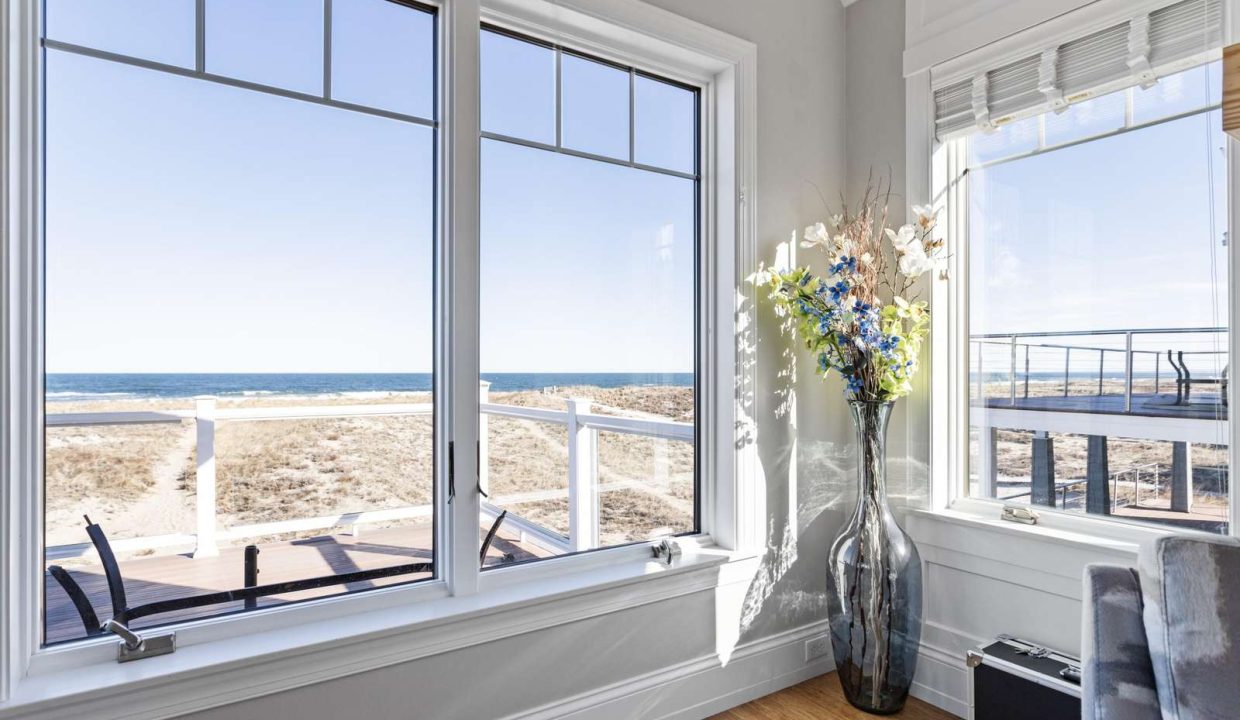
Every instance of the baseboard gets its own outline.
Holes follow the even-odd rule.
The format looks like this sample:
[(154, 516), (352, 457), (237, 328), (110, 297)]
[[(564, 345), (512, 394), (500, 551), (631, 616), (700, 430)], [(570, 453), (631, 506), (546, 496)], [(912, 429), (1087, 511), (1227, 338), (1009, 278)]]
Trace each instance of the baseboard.
[[(806, 663), (804, 657), (806, 639), (828, 631), (827, 621), (810, 624), (740, 646), (724, 666), (715, 654), (701, 657), (509, 716), (503, 720), (629, 720), (640, 717), (662, 720), (699, 720), (834, 670), (830, 656)], [(968, 718), (967, 673), (963, 659), (944, 649), (923, 643), (918, 670), (911, 695), (958, 717)]]
[(834, 665), (829, 655), (810, 662), (805, 662), (805, 640), (828, 630), (826, 621), (806, 625), (760, 640), (744, 644), (735, 649), (725, 666), (714, 653), (510, 716), (504, 720), (550, 720), (554, 718), (568, 718), (572, 720), (629, 720), (637, 717), (664, 720), (698, 720), (831, 671)]
[(963, 657), (937, 646), (923, 642), (919, 655), (917, 671), (910, 695), (961, 718), (970, 718), (970, 702), (968, 696), (968, 673)]

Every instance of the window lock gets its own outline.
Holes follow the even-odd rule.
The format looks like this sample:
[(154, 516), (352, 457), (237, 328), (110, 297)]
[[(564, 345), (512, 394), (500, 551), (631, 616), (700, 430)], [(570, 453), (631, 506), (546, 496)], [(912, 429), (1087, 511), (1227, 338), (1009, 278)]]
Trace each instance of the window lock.
[(108, 619), (102, 626), (103, 630), (117, 635), (120, 639), (117, 648), (117, 661), (122, 663), (175, 652), (175, 633), (171, 632), (162, 634), (147, 636), (138, 635), (122, 623), (114, 619)]

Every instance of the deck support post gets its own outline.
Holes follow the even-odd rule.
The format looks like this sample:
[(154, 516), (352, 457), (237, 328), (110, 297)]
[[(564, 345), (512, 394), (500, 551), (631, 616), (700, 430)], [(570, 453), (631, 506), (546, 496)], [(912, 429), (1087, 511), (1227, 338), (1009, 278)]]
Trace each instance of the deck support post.
[(1087, 439), (1087, 475), (1086, 508), (1088, 514), (1111, 515), (1111, 500), (1107, 440), (1106, 436), (1089, 435)]
[(192, 556), (196, 558), (218, 556), (219, 552), (216, 537), (216, 475), (215, 452), (215, 425), (216, 399), (212, 397), (200, 397), (196, 399), (195, 412), (196, 438), (196, 546)]
[(590, 413), (591, 400), (579, 399), (568, 399), (567, 406), (569, 536), (570, 550), (574, 552), (597, 548), (599, 544), (598, 505), (596, 470), (597, 431), (579, 423), (579, 415)]
[(998, 429), (992, 426), (979, 426), (978, 431), (979, 452), (978, 457), (978, 498), (992, 498), (996, 497), (998, 473), (997, 461)]
[(1053, 507), (1056, 503), (1055, 478), (1053, 440), (1047, 431), (1034, 431), (1032, 447), (1031, 504)]
[(1187, 442), (1172, 442), (1171, 492), (1170, 509), (1175, 512), (1191, 513), (1193, 500), (1193, 473), (1191, 453), (1191, 445)]

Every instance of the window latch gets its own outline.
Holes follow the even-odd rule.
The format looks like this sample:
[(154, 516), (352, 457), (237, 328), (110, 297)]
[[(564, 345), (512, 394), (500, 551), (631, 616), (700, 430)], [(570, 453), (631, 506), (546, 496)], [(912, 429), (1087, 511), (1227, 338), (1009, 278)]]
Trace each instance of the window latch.
[(1005, 505), (1002, 510), (1001, 519), (1007, 521), (1030, 525), (1036, 525), (1038, 521), (1038, 514), (1028, 507)]
[(653, 556), (669, 566), (682, 555), (682, 550), (678, 542), (669, 537), (665, 537), (656, 545), (652, 547)]
[(102, 624), (102, 629), (107, 632), (111, 632), (120, 638), (117, 648), (117, 661), (122, 663), (175, 652), (175, 633), (171, 632), (157, 635), (143, 636), (132, 631), (124, 624), (114, 619), (110, 619)]

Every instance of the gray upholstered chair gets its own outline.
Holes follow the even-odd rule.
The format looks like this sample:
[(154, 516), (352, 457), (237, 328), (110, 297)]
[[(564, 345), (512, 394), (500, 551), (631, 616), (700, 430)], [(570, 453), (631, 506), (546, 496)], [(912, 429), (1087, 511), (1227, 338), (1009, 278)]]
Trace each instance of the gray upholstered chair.
[(1084, 597), (1082, 704), (1084, 720), (1215, 720), (1240, 718), (1240, 541), (1230, 538), (1213, 539), (1170, 537), (1160, 539), (1142, 550), (1138, 569), (1094, 564), (1086, 568)]

